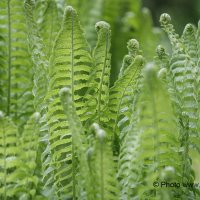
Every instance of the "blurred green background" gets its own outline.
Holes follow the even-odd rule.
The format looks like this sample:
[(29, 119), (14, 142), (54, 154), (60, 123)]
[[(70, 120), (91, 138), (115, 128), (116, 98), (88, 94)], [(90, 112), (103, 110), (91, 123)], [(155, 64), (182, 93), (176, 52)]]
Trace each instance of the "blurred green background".
[(143, 6), (147, 7), (151, 10), (152, 16), (154, 23), (154, 25), (159, 26), (159, 18), (162, 13), (165, 12), (169, 13), (172, 17), (173, 23), (178, 33), (181, 33), (186, 23), (192, 23), (197, 24), (198, 21), (200, 17), (200, 0), (143, 0)]

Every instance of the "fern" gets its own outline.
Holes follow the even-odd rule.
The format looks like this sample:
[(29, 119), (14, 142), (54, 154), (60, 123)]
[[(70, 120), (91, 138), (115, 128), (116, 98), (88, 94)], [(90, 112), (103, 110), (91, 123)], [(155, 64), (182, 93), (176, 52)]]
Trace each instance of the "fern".
[(23, 1), (13, 0), (3, 0), (0, 4), (0, 14), (1, 18), (0, 33), (0, 48), (2, 49), (1, 54), (1, 69), (3, 74), (4, 74), (1, 78), (1, 83), (0, 87), (3, 89), (2, 94), (2, 99), (3, 103), (1, 109), (14, 119), (14, 121), (22, 127), (22, 126), (33, 111), (31, 100), (33, 99), (30, 92), (32, 85), (32, 66), (30, 62), (30, 56), (28, 53), (28, 48), (26, 40), (25, 18), (24, 14), (23, 5)]
[[(72, 184), (73, 179), (72, 174), (73, 174), (72, 161), (71, 149), (72, 141), (71, 134), (68, 128), (68, 124), (64, 115), (58, 92), (62, 87), (66, 86), (70, 87), (72, 94), (72, 100), (74, 101), (78, 116), (83, 117), (84, 112), (83, 105), (83, 94), (87, 87), (86, 83), (89, 77), (90, 68), (92, 65), (92, 61), (88, 51), (88, 47), (79, 24), (76, 12), (72, 7), (67, 7), (65, 11), (62, 27), (61, 31), (58, 34), (51, 59), (50, 78), (48, 98), (51, 100), (48, 106), (48, 111), (47, 115), (50, 133), (50, 144), (52, 155), (52, 164), (55, 168), (55, 173), (56, 180), (55, 184), (59, 189), (57, 190), (59, 198), (63, 199), (65, 195), (71, 196)], [(65, 173), (69, 173), (69, 176), (64, 176)], [(82, 117), (81, 120), (85, 120)]]
[(197, 126), (196, 126), (198, 118), (197, 115), (198, 107), (196, 99), (197, 99), (195, 89), (195, 67), (190, 57), (185, 53), (185, 49), (183, 43), (183, 42), (175, 32), (171, 23), (170, 25), (170, 16), (166, 14), (162, 14), (160, 19), (161, 23), (164, 28), (164, 30), (168, 33), (172, 46), (173, 50), (173, 54), (171, 59), (170, 62), (170, 71), (176, 90), (174, 90), (178, 93), (179, 97), (178, 103), (180, 108), (181, 108), (180, 113), (180, 117), (184, 117), (184, 116), (188, 117), (189, 122), (188, 127), (189, 125), (189, 130), (190, 140), (193, 146), (198, 149), (198, 143), (196, 140), (197, 136), (198, 138), (198, 133), (196, 129)]
[[(52, 200), (80, 199), (85, 200), (150, 199), (163, 200), (178, 199), (199, 199), (200, 195), (198, 189), (190, 187), (183, 187), (182, 184), (193, 183), (195, 179), (195, 173), (192, 169), (195, 149), (199, 150), (200, 82), (200, 42), (200, 25), (187, 24), (181, 37), (175, 32), (169, 14), (162, 14), (160, 20), (162, 29), (166, 32), (171, 44), (171, 51), (160, 45), (156, 49), (156, 57), (154, 50), (162, 34), (159, 29), (152, 28), (152, 20), (147, 8), (142, 9), (140, 0), (133, 1), (127, 0), (80, 0), (25, 0), (23, 10), (23, 1), (17, 0), (1, 0), (0, 8), (0, 109), (4, 112), (0, 112), (0, 199), (13, 200), (17, 199)], [(159, 183), (164, 182), (181, 184), (180, 188), (152, 187), (155, 181)], [(121, 59), (126, 50), (124, 42), (128, 41), (128, 54), (124, 56), (120, 71)], [(79, 14), (79, 18), (74, 8), (68, 5), (74, 6)], [(136, 39), (131, 40), (133, 34)]]
[(19, 149), (17, 145), (18, 145), (18, 138), (19, 134), (16, 126), (12, 121), (10, 118), (4, 116), (4, 115), (1, 111), (0, 114), (0, 186), (1, 184), (0, 191), (0, 198), (2, 199), (17, 198), (17, 190), (16, 186), (17, 184), (18, 174), (17, 170), (20, 165), (19, 164)]
[(90, 175), (89, 172), (87, 165), (86, 150), (84, 136), (84, 130), (80, 120), (76, 114), (76, 113), (71, 97), (70, 90), (67, 88), (62, 88), (60, 91), (60, 96), (62, 103), (63, 108), (68, 120), (70, 129), (72, 133), (72, 148), (73, 158), (72, 162), (73, 168), (77, 170), (76, 171), (74, 170), (75, 175), (74, 173), (73, 175), (75, 180), (77, 180), (72, 184), (74, 185), (74, 189), (73, 190), (75, 194), (72, 196), (77, 196), (78, 199), (90, 199), (91, 194), (89, 182), (88, 180)]
[(48, 0), (46, 8), (43, 14), (42, 22), (40, 24), (40, 30), (41, 36), (44, 42), (46, 50), (46, 54), (48, 58), (50, 57), (53, 46), (53, 43), (55, 39), (57, 33), (59, 29), (59, 25), (58, 20), (59, 20), (58, 13), (57, 5), (55, 1), (49, 0)]
[(93, 181), (93, 194), (94, 194), (92, 199), (101, 199), (99, 200), (108, 199), (118, 199), (118, 184), (117, 180), (115, 176), (116, 172), (115, 171), (115, 165), (114, 163), (111, 149), (110, 149), (108, 140), (106, 136), (106, 132), (100, 128), (98, 124), (94, 123), (91, 128), (91, 132), (92, 131), (95, 133), (96, 137), (93, 141), (89, 154), (89, 158), (88, 158), (90, 174)]
[[(136, 56), (135, 58), (129, 66), (124, 71), (123, 75), (118, 79), (114, 85), (110, 90), (110, 96), (109, 101), (108, 108), (110, 111), (109, 115), (110, 117), (110, 127), (112, 127), (112, 131), (114, 135), (115, 141), (119, 136), (119, 129), (118, 124), (121, 119), (121, 121), (123, 120), (124, 121), (129, 118), (130, 110), (128, 106), (127, 107), (127, 102), (130, 102), (134, 93), (136, 89), (136, 84), (138, 79), (140, 75), (141, 70), (144, 63), (142, 56)], [(120, 135), (120, 139), (123, 139), (122, 135)]]
[[(50, 163), (51, 157), (49, 145), (49, 128), (47, 124), (46, 114), (47, 112), (47, 101), (46, 96), (48, 85), (48, 73), (49, 63), (48, 58), (46, 54), (45, 47), (38, 30), (36, 22), (34, 16), (35, 6), (35, 2), (31, 0), (27, 0), (25, 3), (25, 7), (27, 22), (27, 29), (29, 30), (28, 35), (29, 44), (32, 55), (32, 59), (34, 64), (34, 85), (33, 89), (34, 99), (34, 104), (35, 110), (41, 114), (41, 117), (39, 122), (40, 130), (39, 129), (40, 144), (38, 150), (38, 154), (41, 155), (41, 164), (38, 164), (43, 171), (43, 180), (45, 188), (44, 193), (48, 196), (53, 193), (53, 189), (52, 185), (53, 179), (52, 174), (51, 176), (52, 169), (49, 163)], [(50, 185), (50, 188), (47, 187)]]
[(100, 123), (100, 115), (101, 109), (102, 111), (101, 105), (106, 105), (106, 104), (108, 100), (108, 94), (110, 70), (110, 56), (111, 56), (109, 52), (110, 48), (110, 25), (104, 22), (100, 22), (96, 24), (96, 28), (98, 35), (98, 40), (95, 48), (93, 54), (93, 56), (95, 60), (96, 69), (95, 74), (96, 78), (99, 77), (101, 79), (96, 82), (99, 83), (97, 87), (98, 89), (97, 106), (97, 110), (98, 120)]
[(35, 5), (34, 0), (26, 0), (25, 3), (25, 9), (27, 22), (28, 36), (30, 48), (32, 53), (32, 57), (34, 65), (34, 88), (33, 86), (34, 102), (35, 110), (39, 112), (40, 112), (45, 109), (45, 102), (44, 100), (47, 89), (47, 82), (48, 84), (47, 77), (48, 61), (46, 56), (44, 53), (44, 48), (43, 41), (42, 41), (38, 32), (36, 23), (34, 19), (34, 11)]
[(40, 159), (38, 153), (40, 152), (38, 151), (39, 145), (39, 122), (40, 114), (36, 112), (30, 118), (25, 125), (21, 140), (20, 141), (20, 149), (22, 153), (20, 155), (22, 163), (23, 163), (19, 169), (19, 173), (21, 177), (21, 181), (18, 183), (20, 188), (22, 188), (23, 189), (19, 190), (20, 198), (28, 199), (35, 198), (39, 196), (37, 193), (39, 189), (39, 185), (41, 184), (39, 179), (40, 177), (40, 172), (36, 171), (39, 169), (38, 165), (40, 165)]
[(200, 58), (200, 44), (199, 40), (200, 36), (200, 22), (199, 20), (198, 24), (196, 36), (197, 42), (197, 48), (198, 54), (198, 58)]
[[(162, 199), (162, 193), (158, 188), (156, 198), (154, 195), (156, 194), (152, 184), (156, 180), (164, 181), (161, 179), (170, 177), (162, 177), (161, 175), (168, 165), (174, 169), (173, 179), (181, 182), (181, 157), (179, 154), (180, 150), (178, 146), (178, 138), (179, 136), (177, 127), (169, 97), (163, 87), (161, 82), (157, 79), (155, 69), (150, 68), (146, 68), (143, 90), (139, 98), (135, 113), (133, 113), (131, 127), (123, 143), (120, 158), (120, 167), (119, 176), (121, 180), (122, 190), (122, 199), (126, 199), (133, 198), (134, 196), (140, 199), (150, 198)], [(172, 190), (166, 194), (170, 195), (166, 199), (176, 198), (176, 195), (180, 195), (182, 194)], [(175, 162), (175, 160), (179, 160), (179, 162)], [(169, 159), (169, 154), (172, 157)], [(162, 106), (164, 102), (165, 107)]]
[[(90, 80), (88, 83), (90, 87), (86, 94), (88, 94), (86, 96), (88, 99), (88, 105), (90, 104), (93, 106), (88, 106), (89, 110), (93, 110), (93, 113), (95, 113), (98, 123), (102, 122), (107, 120), (103, 117), (103, 110), (106, 106), (108, 102), (109, 94), (109, 87), (110, 65), (110, 25), (105, 22), (99, 22), (96, 24), (96, 28), (98, 36), (98, 40), (95, 48), (93, 52), (93, 57), (95, 62), (95, 66), (91, 71), (90, 76)], [(95, 104), (95, 102), (91, 104), (91, 94), (96, 102)]]
[(198, 52), (197, 51), (196, 34), (196, 28), (195, 26), (191, 24), (187, 24), (185, 27), (184, 31), (182, 36), (183, 40), (186, 50), (187, 53), (193, 61), (196, 66), (198, 56), (197, 55)]

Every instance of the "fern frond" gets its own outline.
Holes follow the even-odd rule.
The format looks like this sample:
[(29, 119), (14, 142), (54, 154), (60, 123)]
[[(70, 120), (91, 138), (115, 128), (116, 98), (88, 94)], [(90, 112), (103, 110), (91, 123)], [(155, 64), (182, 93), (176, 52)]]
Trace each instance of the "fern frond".
[(35, 4), (34, 0), (26, 0), (25, 3), (25, 10), (27, 22), (27, 27), (29, 44), (32, 56), (33, 64), (34, 62), (34, 85), (33, 89), (34, 101), (35, 110), (43, 115), (43, 110), (44, 110), (46, 106), (46, 102), (44, 100), (47, 91), (48, 77), (48, 67), (49, 65), (48, 60), (45, 54), (44, 45), (42, 40), (38, 31), (37, 25), (34, 18), (34, 14)]
[[(182, 165), (180, 153), (181, 149), (179, 146), (179, 131), (177, 127), (177, 123), (175, 120), (173, 111), (170, 99), (161, 81), (157, 77), (156, 70), (151, 67), (147, 67), (145, 72), (144, 85), (137, 104), (136, 110), (133, 114), (132, 118), (131, 127), (125, 138), (121, 148), (119, 177), (122, 188), (122, 199), (130, 199), (135, 198), (144, 199), (148, 198), (157, 199), (162, 199), (163, 197), (162, 191), (158, 189), (156, 191), (152, 184), (155, 181), (165, 181), (167, 180), (171, 182), (179, 180), (181, 183), (182, 179)], [(168, 198), (166, 199), (174, 198), (183, 194), (175, 189), (167, 192)], [(167, 167), (172, 167), (174, 172), (171, 178), (168, 176), (163, 176), (163, 171), (165, 171)], [(191, 178), (186, 180), (191, 181)]]
[(83, 114), (81, 108), (84, 106), (80, 103), (83, 101), (83, 95), (88, 86), (87, 87), (86, 83), (89, 78), (89, 74), (92, 66), (93, 65), (91, 57), (90, 57), (88, 45), (85, 39), (81, 28), (79, 24), (78, 17), (75, 10), (70, 6), (66, 9), (65, 13), (61, 31), (59, 33), (55, 43), (53, 55), (51, 59), (50, 77), (51, 79), (49, 88), (51, 89), (55, 88), (51, 95), (56, 95), (58, 86), (60, 89), (65, 86), (70, 86), (72, 93), (72, 99), (76, 102), (75, 104), (78, 114), (78, 115)]
[[(52, 157), (51, 167), (52, 166), (55, 179), (54, 185), (57, 189), (57, 194), (60, 199), (73, 198), (73, 184), (74, 180), (72, 162), (72, 134), (69, 129), (67, 120), (62, 107), (59, 95), (59, 90), (64, 87), (70, 87), (72, 98), (78, 115), (83, 122), (86, 117), (84, 107), (84, 94), (88, 86), (86, 84), (89, 78), (90, 69), (92, 65), (92, 61), (88, 49), (88, 45), (84, 37), (76, 12), (72, 7), (68, 6), (65, 11), (61, 30), (58, 34), (55, 43), (51, 60), (50, 75), (50, 79), (47, 99), (49, 99), (47, 118), (50, 132), (50, 145)], [(68, 176), (65, 176), (67, 172)]]
[[(39, 122), (40, 114), (36, 112), (30, 118), (27, 122), (24, 128), (24, 129), (20, 143), (20, 148), (21, 154), (20, 156), (22, 164), (20, 168), (18, 170), (21, 176), (21, 180), (18, 184), (20, 188), (24, 188), (23, 189), (19, 191), (20, 196), (26, 197), (28, 199), (34, 198), (42, 194), (37, 194), (37, 192), (42, 192), (37, 190), (39, 190), (40, 178), (41, 176), (39, 171), (38, 171), (40, 163), (40, 155), (38, 155), (39, 151), (38, 152), (39, 144)], [(39, 164), (38, 162), (39, 159)]]
[(17, 169), (20, 167), (19, 162), (19, 149), (17, 145), (18, 145), (18, 138), (19, 136), (17, 128), (10, 118), (4, 116), (4, 115), (0, 110), (0, 186), (1, 184), (0, 191), (0, 199), (8, 199), (10, 198), (17, 199), (17, 187), (16, 189), (17, 183), (17, 173), (18, 175)]
[(175, 53), (175, 51), (179, 52), (183, 52), (184, 51), (183, 42), (179, 36), (175, 31), (174, 27), (173, 26), (170, 22), (171, 22), (171, 16), (166, 13), (165, 13), (160, 16), (160, 22), (161, 26), (166, 33), (167, 33), (170, 40), (172, 47), (172, 49)]
[[(99, 123), (107, 119), (103, 119), (102, 114), (103, 116), (103, 110), (106, 106), (108, 102), (109, 96), (109, 89), (110, 65), (110, 61), (111, 57), (110, 52), (110, 26), (108, 23), (101, 21), (96, 24), (96, 29), (98, 36), (98, 40), (95, 48), (93, 52), (93, 56), (95, 64), (95, 66), (91, 71), (90, 80), (88, 83), (90, 86), (88, 93), (90, 97), (88, 97), (89, 100), (87, 104), (90, 111), (92, 110), (95, 114)], [(91, 105), (91, 101), (95, 103), (92, 103)], [(93, 101), (95, 100), (96, 102)]]
[(0, 14), (1, 18), (0, 27), (0, 49), (2, 50), (0, 54), (1, 60), (1, 68), (3, 75), (1, 78), (0, 87), (2, 88), (3, 104), (4, 108), (0, 108), (5, 111), (7, 115), (12, 117), (16, 124), (23, 125), (33, 111), (32, 103), (31, 102), (33, 98), (31, 93), (29, 92), (32, 87), (32, 71), (31, 69), (32, 65), (30, 61), (30, 56), (28, 52), (28, 47), (26, 37), (26, 30), (25, 26), (26, 22), (23, 7), (23, 2), (18, 0), (4, 0), (0, 2)]
[(158, 73), (158, 77), (163, 80), (166, 84), (166, 87), (169, 93), (171, 100), (172, 100), (174, 109), (177, 116), (181, 115), (181, 103), (180, 105), (181, 99), (180, 94), (176, 92), (176, 86), (173, 80), (173, 77), (170, 68), (170, 62), (171, 58), (170, 57), (166, 52), (165, 48), (160, 45), (159, 45), (156, 50), (157, 54), (156, 58), (156, 62), (157, 66), (159, 66), (160, 69)]
[(190, 57), (186, 53), (185, 46), (184, 48), (183, 42), (174, 31), (173, 26), (170, 22), (171, 18), (168, 14), (162, 14), (160, 20), (163, 28), (167, 33), (172, 45), (173, 53), (170, 62), (170, 72), (172, 79), (172, 81), (175, 87), (175, 92), (177, 93), (178, 99), (177, 97), (178, 102), (177, 102), (180, 118), (185, 118), (185, 115), (188, 119), (189, 135), (191, 145), (199, 151), (198, 144), (199, 146), (198, 133), (197, 128), (198, 116), (197, 112), (198, 110), (198, 106), (196, 90), (196, 67), (194, 63)]
[(128, 55), (125, 56), (123, 60), (122, 66), (120, 70), (119, 77), (120, 78), (123, 74), (125, 70), (133, 61), (136, 56), (139, 55), (140, 50), (139, 49), (139, 42), (137, 40), (133, 39), (129, 40), (129, 41), (127, 45), (128, 51)]
[(197, 42), (198, 55), (199, 61), (200, 59), (200, 39), (199, 41), (200, 37), (200, 21), (199, 19), (197, 30), (196, 36)]
[(79, 118), (76, 113), (75, 108), (72, 101), (71, 94), (70, 90), (67, 88), (62, 88), (60, 91), (60, 96), (63, 108), (64, 111), (67, 117), (67, 119), (69, 123), (69, 127), (71, 131), (72, 135), (72, 158), (73, 174), (75, 182), (73, 184), (73, 189), (75, 194), (72, 196), (76, 196), (79, 199), (91, 199), (90, 197), (91, 193), (91, 189), (90, 183), (88, 180), (90, 175), (89, 170), (87, 163), (86, 153), (84, 128), (83, 127)]
[(185, 27), (184, 32), (183, 30), (183, 35), (182, 35), (184, 46), (185, 44), (186, 53), (190, 56), (194, 63), (196, 65), (198, 57), (197, 43), (196, 40), (196, 28), (195, 26), (191, 24), (187, 24)]
[(47, 101), (46, 96), (48, 85), (48, 73), (49, 63), (48, 58), (46, 54), (44, 43), (41, 38), (36, 21), (35, 16), (35, 0), (25, 0), (25, 9), (27, 21), (28, 37), (30, 49), (32, 54), (32, 58), (34, 65), (34, 85), (33, 89), (35, 110), (41, 114), (41, 117), (39, 123), (40, 129), (39, 133), (40, 141), (38, 152), (41, 156), (41, 163), (38, 167), (42, 168), (43, 172), (44, 192), (46, 196), (50, 199), (49, 196), (53, 196), (54, 187), (53, 186), (53, 177), (51, 173), (53, 170), (51, 165), (50, 167), (51, 159), (51, 154), (49, 146), (49, 129), (46, 117), (47, 109)]
[(109, 141), (104, 130), (100, 128), (98, 124), (94, 123), (91, 129), (95, 134), (90, 150), (89, 154), (88, 159), (90, 174), (92, 181), (93, 195), (93, 199), (101, 200), (106, 199), (110, 199), (115, 200), (119, 199), (119, 193), (118, 182), (116, 176), (116, 172), (115, 165), (113, 160), (112, 151), (109, 144)]
[(164, 68), (168, 69), (169, 67), (169, 61), (170, 57), (169, 56), (166, 52), (166, 50), (162, 45), (158, 45), (156, 49), (157, 56), (156, 57), (157, 64), (160, 68), (160, 69)]
[(40, 26), (40, 30), (41, 36), (43, 40), (45, 45), (46, 53), (47, 57), (49, 58), (52, 52), (53, 45), (56, 35), (59, 30), (60, 27), (58, 15), (58, 10), (56, 2), (52, 0), (48, 0), (46, 8), (43, 14), (43, 18), (41, 23)]
[[(110, 90), (109, 103), (108, 109), (110, 117), (110, 122), (108, 128), (110, 135), (115, 137), (112, 139), (113, 151), (115, 155), (118, 155), (120, 143), (121, 143), (129, 126), (130, 121), (130, 117), (132, 112), (131, 106), (133, 106), (135, 98), (139, 92), (140, 79), (142, 78), (142, 74), (140, 73), (144, 63), (143, 57), (139, 55), (140, 53), (138, 40), (132, 39), (128, 42), (128, 48), (129, 54), (124, 57), (123, 63), (118, 79)], [(117, 115), (113, 115), (114, 109), (117, 113)], [(118, 99), (117, 95), (121, 95), (119, 99)], [(123, 85), (121, 88), (121, 84)]]
[[(110, 110), (109, 115), (110, 120), (109, 122), (109, 126), (112, 127), (112, 135), (113, 135), (115, 139), (119, 137), (119, 121), (123, 119), (124, 118), (128, 118), (130, 114), (129, 104), (132, 99), (133, 101), (133, 97), (136, 89), (137, 82), (144, 64), (144, 60), (142, 56), (138, 55), (128, 67), (124, 72), (124, 74), (118, 79), (114, 85), (110, 90), (109, 102), (108, 106), (109, 112)], [(122, 139), (121, 136), (120, 134), (120, 139)]]

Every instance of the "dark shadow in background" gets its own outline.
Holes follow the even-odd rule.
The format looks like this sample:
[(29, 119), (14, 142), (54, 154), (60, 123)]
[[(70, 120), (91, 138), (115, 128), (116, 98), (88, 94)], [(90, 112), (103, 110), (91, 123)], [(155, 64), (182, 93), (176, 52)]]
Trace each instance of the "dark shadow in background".
[(174, 25), (178, 33), (181, 33), (184, 27), (187, 23), (192, 23), (196, 25), (197, 26), (198, 21), (200, 18), (200, 0), (142, 0), (143, 4), (143, 6), (148, 7), (151, 11), (154, 23), (157, 26), (159, 26), (159, 18), (161, 14), (165, 12), (166, 13), (170, 14), (172, 18), (172, 22)]

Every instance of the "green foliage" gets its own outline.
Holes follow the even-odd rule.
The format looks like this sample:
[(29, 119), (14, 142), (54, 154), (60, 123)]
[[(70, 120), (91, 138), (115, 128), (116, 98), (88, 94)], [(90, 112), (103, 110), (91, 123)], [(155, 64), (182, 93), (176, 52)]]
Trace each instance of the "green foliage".
[[(167, 32), (172, 45), (172, 54), (169, 65), (170, 65), (169, 69), (168, 69), (174, 85), (174, 91), (177, 97), (176, 100), (176, 104), (178, 107), (180, 120), (183, 120), (185, 125), (183, 126), (188, 126), (188, 129), (191, 145), (198, 149), (199, 143), (199, 136), (197, 128), (198, 126), (198, 112), (199, 108), (198, 96), (199, 85), (198, 80), (198, 70), (196, 60), (199, 58), (196, 56), (194, 57), (195, 53), (197, 56), (197, 47), (195, 48), (194, 40), (196, 40), (194, 31), (196, 30), (190, 25), (187, 25), (184, 31), (182, 39), (175, 32), (172, 24), (170, 24), (170, 16), (166, 14), (162, 14), (160, 20), (161, 24), (166, 32)], [(190, 31), (190, 33), (187, 32)], [(190, 37), (190, 39), (187, 38)]]
[(14, 124), (10, 118), (4, 116), (4, 115), (1, 111), (0, 114), (0, 139), (1, 143), (0, 148), (0, 178), (1, 176), (0, 183), (1, 186), (0, 191), (0, 198), (3, 199), (12, 198), (16, 198), (16, 194), (17, 176), (17, 170), (20, 165), (19, 164), (19, 154), (20, 152), (18, 146), (18, 132), (17, 128)]
[(95, 99), (97, 100), (97, 104), (95, 105), (96, 109), (97, 119), (99, 124), (103, 119), (102, 118), (102, 110), (104, 109), (108, 102), (109, 87), (110, 67), (111, 67), (110, 60), (111, 55), (110, 54), (110, 28), (109, 24), (108, 24), (104, 22), (98, 22), (95, 27), (97, 31), (98, 36), (98, 40), (95, 48), (93, 54), (93, 58), (95, 63), (95, 67), (91, 74), (93, 81), (90, 82), (92, 82), (91, 87), (95, 89), (92, 95), (96, 95)]
[(38, 148), (39, 150), (39, 124), (40, 114), (36, 111), (29, 119), (24, 127), (24, 129), (20, 142), (20, 149), (21, 151), (20, 160), (23, 164), (20, 165), (22, 166), (18, 169), (20, 176), (21, 180), (18, 184), (18, 188), (19, 187), (23, 189), (19, 190), (21, 199), (29, 199), (38, 197), (39, 199), (39, 195), (37, 195), (37, 188), (38, 190), (40, 179), (39, 181), (40, 174), (39, 167), (40, 163), (40, 159), (38, 153), (39, 153)]
[[(186, 25), (182, 37), (175, 32), (169, 14), (162, 14), (160, 20), (161, 26), (168, 36), (172, 49), (169, 54), (161, 44), (156, 49), (157, 55), (152, 54), (159, 39), (160, 31), (156, 32), (152, 27), (150, 13), (145, 9), (141, 10), (141, 1), (103, 0), (92, 1), (68, 0), (36, 0), (25, 0), (24, 6), (20, 0), (2, 0), (0, 4), (0, 105), (0, 170), (0, 199), (9, 200), (19, 199), (24, 200), (55, 200), (78, 199), (83, 200), (152, 199), (157, 200), (184, 199), (200, 199), (200, 193), (196, 188), (188, 187), (182, 187), (182, 183), (193, 183), (195, 179), (195, 172), (192, 167), (192, 153), (196, 150), (199, 155), (200, 84), (200, 28), (190, 24)], [(181, 183), (180, 188), (154, 187), (155, 182)], [(121, 68), (115, 77), (116, 81), (113, 84), (113, 69), (117, 69), (121, 62)], [(126, 49), (124, 45), (127, 41), (128, 54), (124, 56)], [(131, 38), (133, 34), (140, 42)]]
[(58, 14), (58, 9), (55, 1), (49, 0), (47, 1), (47, 5), (43, 14), (41, 17), (41, 22), (39, 23), (40, 27), (41, 38), (42, 38), (46, 48), (46, 54), (49, 58), (50, 57), (53, 46), (53, 43), (55, 39), (57, 32), (59, 31), (60, 25), (57, 23), (59, 19)]
[[(122, 199), (127, 199), (137, 197), (140, 199), (144, 199), (148, 198), (152, 200), (155, 195), (159, 199), (183, 199), (182, 192), (174, 190), (173, 189), (167, 192), (164, 190), (158, 190), (155, 194), (155, 188), (153, 188), (152, 182), (156, 180), (159, 181), (181, 182), (182, 177), (188, 177), (182, 172), (181, 168), (186, 162), (182, 162), (180, 154), (181, 149), (179, 147), (179, 135), (176, 121), (175, 121), (170, 99), (165, 88), (163, 86), (162, 82), (157, 78), (156, 69), (151, 66), (146, 66), (144, 73), (144, 81), (139, 98), (136, 104), (136, 108), (132, 115), (131, 126), (122, 145), (119, 164), (120, 164), (119, 176), (121, 180), (122, 190)], [(184, 181), (192, 182), (191, 177)], [(171, 168), (171, 172), (167, 173), (166, 171)]]
[(62, 5), (71, 5), (77, 10), (80, 17), (80, 21), (84, 28), (86, 37), (92, 49), (95, 47), (95, 42), (97, 37), (94, 29), (94, 25), (99, 21), (105, 21), (109, 23), (111, 27), (112, 31), (111, 41), (112, 43), (111, 51), (112, 57), (111, 64), (112, 62), (111, 77), (111, 85), (113, 85), (115, 80), (117, 79), (118, 73), (120, 69), (123, 56), (126, 52), (126, 48), (124, 44), (134, 36), (140, 43), (145, 56), (148, 59), (152, 58), (154, 51), (153, 51), (161, 40), (161, 35), (160, 29), (156, 29), (152, 27), (152, 22), (150, 13), (147, 8), (141, 9), (141, 0), (99, 0), (64, 0)]
[(25, 11), (27, 22), (28, 28), (28, 35), (30, 50), (32, 54), (32, 58), (34, 65), (34, 84), (33, 88), (34, 102), (34, 106), (36, 111), (41, 112), (44, 108), (44, 99), (47, 89), (47, 75), (48, 61), (45, 53), (44, 52), (44, 45), (42, 40), (38, 31), (37, 25), (34, 18), (34, 6), (35, 8), (34, 0), (28, 0), (26, 1), (25, 2)]
[[(33, 112), (32, 103), (33, 96), (31, 92), (32, 84), (32, 65), (28, 51), (26, 28), (26, 19), (24, 14), (23, 3), (22, 1), (14, 0), (4, 0), (0, 2), (0, 14), (1, 18), (0, 31), (0, 47), (1, 51), (0, 55), (1, 63), (1, 78), (0, 87), (2, 91), (0, 97), (2, 102), (0, 108), (3, 111), (9, 116), (11, 116), (16, 123), (20, 125), (24, 124), (31, 113)], [(26, 85), (21, 83), (26, 82)]]
[(114, 159), (112, 155), (112, 151), (109, 145), (108, 140), (106, 136), (106, 132), (99, 127), (98, 124), (94, 123), (91, 128), (91, 131), (94, 131), (96, 139), (93, 139), (93, 143), (90, 148), (88, 158), (90, 174), (91, 178), (95, 181), (93, 182), (94, 186), (93, 189), (94, 194), (92, 199), (118, 199), (118, 182), (116, 178), (116, 171), (115, 166)]

